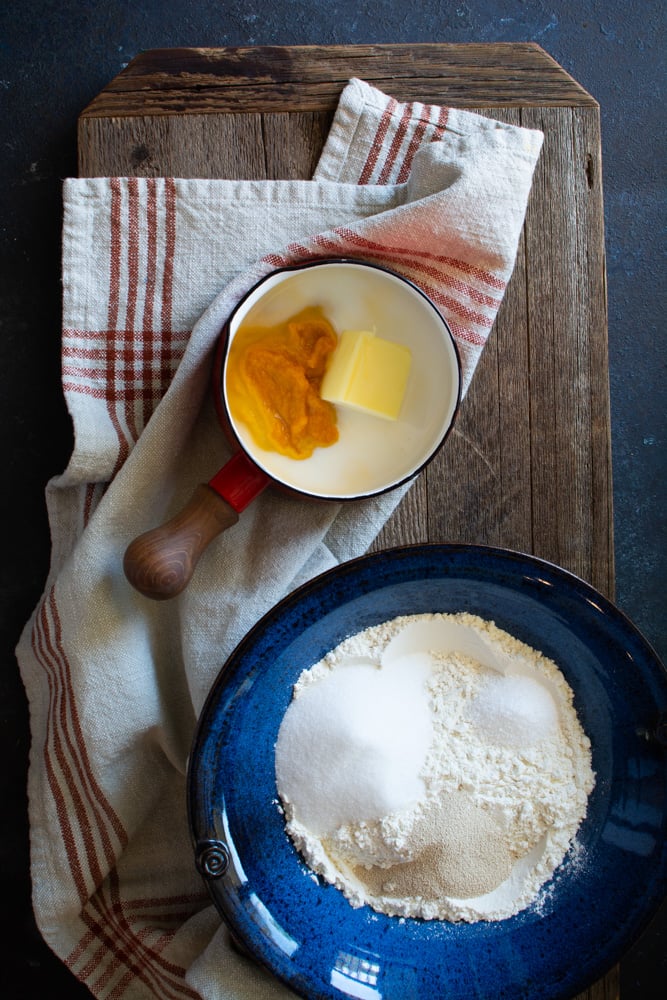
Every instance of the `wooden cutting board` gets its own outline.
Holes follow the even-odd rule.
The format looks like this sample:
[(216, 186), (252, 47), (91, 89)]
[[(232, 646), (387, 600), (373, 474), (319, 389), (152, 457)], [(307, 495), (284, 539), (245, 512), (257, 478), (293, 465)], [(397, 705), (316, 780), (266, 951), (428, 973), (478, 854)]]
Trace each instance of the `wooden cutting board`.
[[(452, 44), (152, 50), (139, 56), (86, 107), (79, 120), (79, 172), (81, 176), (165, 176), (261, 179), (310, 178), (317, 163), (340, 93), (350, 77), (359, 77), (397, 98), (468, 108), (505, 121), (543, 130), (545, 135), (514, 273), (452, 437), (416, 483), (376, 541), (375, 549), (408, 543), (453, 541), (497, 545), (535, 554), (571, 570), (612, 598), (614, 584), (606, 297), (599, 108), (594, 99), (536, 44)], [(619, 993), (617, 968), (581, 996), (593, 1000), (617, 1000)]]

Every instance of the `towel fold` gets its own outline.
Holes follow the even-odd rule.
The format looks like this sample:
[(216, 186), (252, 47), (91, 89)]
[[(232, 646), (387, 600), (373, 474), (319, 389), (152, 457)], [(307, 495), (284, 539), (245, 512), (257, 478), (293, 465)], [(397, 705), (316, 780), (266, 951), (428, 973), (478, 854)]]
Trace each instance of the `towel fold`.
[(62, 366), (64, 391), (74, 426), (75, 446), (68, 468), (46, 488), (53, 556), (44, 595), (22, 634), (17, 653), (30, 705), (32, 740), (29, 781), (33, 902), (38, 925), (47, 942), (97, 998), (239, 1000), (292, 996), (289, 990), (232, 950), (194, 866), (185, 807), (185, 767), (196, 720), (210, 686), (228, 654), (258, 618), (301, 581), (365, 551), (407, 489), (350, 505), (312, 504), (267, 490), (207, 550), (187, 591), (167, 604), (153, 603), (133, 591), (122, 574), (122, 553), (134, 537), (180, 508), (198, 482), (207, 482), (230, 454), (208, 393), (212, 355), (224, 320), (243, 293), (277, 265), (341, 255), (385, 264), (417, 283), (442, 311), (458, 344), (467, 389), (510, 278), (542, 135), (456, 109), (398, 102), (358, 79), (345, 87), (320, 161), (311, 181), (246, 181), (118, 178), (70, 179), (64, 184)]

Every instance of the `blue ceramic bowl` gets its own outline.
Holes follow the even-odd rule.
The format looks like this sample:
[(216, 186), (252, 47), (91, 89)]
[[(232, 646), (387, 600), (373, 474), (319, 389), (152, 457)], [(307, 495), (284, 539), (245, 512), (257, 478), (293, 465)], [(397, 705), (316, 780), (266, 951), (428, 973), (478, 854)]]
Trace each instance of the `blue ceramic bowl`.
[[(658, 906), (667, 890), (667, 761), (663, 728), (667, 703), (667, 672), (641, 635), (617, 609), (583, 581), (542, 560), (504, 550), (464, 545), (427, 545), (390, 550), (351, 561), (309, 582), (268, 613), (240, 644), (219, 675), (202, 714), (191, 756), (188, 783), (190, 822), (197, 863), (219, 911), (234, 935), (257, 961), (308, 1000), (348, 997), (375, 1000), (446, 997), (450, 1000), (552, 1000), (571, 997), (597, 979), (618, 960)], [(576, 710), (591, 741), (597, 782), (578, 838), (584, 847), (582, 859), (567, 858), (541, 892), (539, 904), (503, 921), (470, 924), (390, 918), (367, 907), (353, 909), (339, 890), (312, 876), (289, 840), (277, 802), (273, 747), (298, 674), (349, 635), (400, 614), (467, 611), (487, 619), (556, 660), (574, 692)]]

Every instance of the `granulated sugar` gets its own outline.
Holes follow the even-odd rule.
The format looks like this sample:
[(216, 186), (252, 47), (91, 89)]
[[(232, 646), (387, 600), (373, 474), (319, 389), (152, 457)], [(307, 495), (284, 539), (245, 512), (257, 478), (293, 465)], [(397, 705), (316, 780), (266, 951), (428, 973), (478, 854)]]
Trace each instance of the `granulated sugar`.
[(558, 710), (552, 697), (542, 683), (528, 676), (496, 676), (487, 679), (470, 708), (470, 718), (491, 743), (511, 747), (520, 748), (530, 746), (556, 734), (558, 727)]
[(295, 813), (311, 832), (319, 836), (360, 819), (377, 819), (409, 807), (421, 799), (426, 791), (420, 776), (432, 738), (431, 716), (423, 673), (380, 669), (364, 663), (349, 663), (318, 682), (306, 687), (285, 713), (276, 754), (276, 775), (281, 794), (292, 803)]
[(301, 676), (280, 730), (276, 748), (276, 778), (290, 836), (311, 869), (340, 888), (354, 907), (366, 904), (387, 914), (456, 920), (500, 920), (530, 905), (566, 853), (586, 812), (587, 798), (594, 784), (588, 740), (577, 719), (570, 688), (554, 663), (490, 623), (468, 614), (400, 617), (352, 636)]

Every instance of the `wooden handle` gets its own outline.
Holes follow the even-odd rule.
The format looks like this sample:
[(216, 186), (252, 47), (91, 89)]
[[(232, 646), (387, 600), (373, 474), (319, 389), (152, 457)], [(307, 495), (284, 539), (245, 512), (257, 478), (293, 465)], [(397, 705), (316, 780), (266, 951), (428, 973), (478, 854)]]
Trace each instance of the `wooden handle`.
[(208, 485), (201, 484), (196, 489), (186, 507), (166, 523), (139, 536), (127, 547), (123, 563), (125, 574), (132, 586), (145, 596), (158, 600), (170, 599), (181, 593), (187, 585), (204, 550), (215, 537), (238, 521), (238, 513), (217, 493)]

